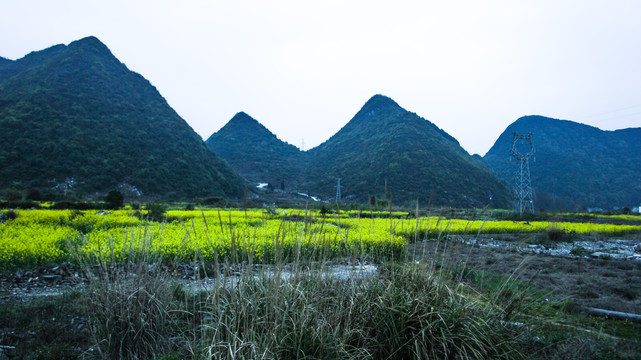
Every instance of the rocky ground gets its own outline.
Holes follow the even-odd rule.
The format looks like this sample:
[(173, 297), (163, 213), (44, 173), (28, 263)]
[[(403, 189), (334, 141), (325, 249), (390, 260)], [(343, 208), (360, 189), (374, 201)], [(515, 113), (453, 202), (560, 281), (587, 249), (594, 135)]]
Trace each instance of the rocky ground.
[(442, 241), (427, 240), (411, 245), (410, 253), (418, 258), (444, 257), (444, 261), (454, 264), (464, 264), (479, 270), (497, 274), (509, 275), (513, 274), (516, 279), (532, 282), (536, 286), (550, 293), (548, 298), (560, 301), (570, 299), (578, 306), (641, 314), (641, 239), (610, 239), (582, 238), (575, 241), (554, 243), (537, 241), (534, 236), (502, 235), (470, 237), (451, 236)]
[[(66, 262), (60, 265), (46, 266), (28, 270), (20, 270), (13, 272), (6, 272), (0, 276), (0, 303), (23, 301), (40, 298), (59, 295), (70, 291), (84, 288), (94, 279), (104, 276), (110, 276), (119, 271), (127, 271), (127, 269), (109, 269), (110, 274), (105, 274), (105, 270), (99, 266), (95, 266), (89, 269), (83, 269), (73, 264)], [(180, 284), (190, 292), (206, 290), (218, 283), (214, 280), (216, 274), (226, 274), (227, 283), (232, 284), (249, 271), (254, 276), (274, 273), (273, 266), (258, 264), (249, 265), (245, 264), (233, 265), (220, 265), (216, 268), (213, 264), (205, 267), (197, 263), (182, 263), (167, 265), (151, 265), (152, 267), (159, 266), (159, 270), (167, 274), (170, 279)], [(339, 259), (323, 267), (322, 274), (342, 279), (374, 275), (378, 270), (378, 266), (366, 263), (352, 265), (350, 259)], [(283, 278), (289, 278), (295, 270), (290, 266), (286, 266), (277, 273)], [(303, 271), (322, 271), (317, 269), (313, 270), (307, 270)]]

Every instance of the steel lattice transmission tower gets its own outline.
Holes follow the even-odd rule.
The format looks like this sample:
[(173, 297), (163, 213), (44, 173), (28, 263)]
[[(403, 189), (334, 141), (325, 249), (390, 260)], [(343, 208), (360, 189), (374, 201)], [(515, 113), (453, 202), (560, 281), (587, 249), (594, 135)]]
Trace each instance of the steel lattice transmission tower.
[(336, 202), (340, 202), (341, 200), (341, 189), (342, 187), (340, 183), (341, 179), (342, 178), (336, 178), (337, 183), (335, 187), (336, 187)]
[(518, 166), (515, 173), (515, 188), (514, 186), (515, 201), (514, 206), (521, 216), (525, 212), (534, 212), (533, 195), (531, 184), (529, 159), (534, 156), (535, 152), (534, 146), (532, 140), (532, 133), (530, 132), (526, 135), (520, 135), (513, 131), (513, 138), (510, 153), (518, 162)]

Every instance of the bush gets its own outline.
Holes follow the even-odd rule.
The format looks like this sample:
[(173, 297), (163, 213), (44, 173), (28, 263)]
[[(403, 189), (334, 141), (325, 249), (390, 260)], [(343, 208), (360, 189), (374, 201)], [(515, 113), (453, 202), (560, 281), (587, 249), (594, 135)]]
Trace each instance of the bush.
[(9, 209), (40, 209), (41, 207), (39, 204), (32, 201), (0, 201), (0, 208)]
[(121, 208), (124, 204), (124, 197), (122, 193), (117, 190), (112, 190), (111, 189), (104, 199), (106, 203), (106, 206), (111, 209), (117, 209)]
[(228, 203), (226, 199), (217, 197), (209, 197), (211, 198), (206, 198), (202, 200), (202, 204), (212, 206), (223, 207), (227, 206)]
[(555, 242), (568, 242), (572, 240), (576, 233), (572, 232), (568, 232), (562, 229), (556, 228), (549, 228), (546, 232), (548, 239)]
[(147, 217), (151, 220), (160, 221), (164, 220), (165, 216), (167, 210), (164, 204), (156, 202), (152, 202), (154, 203), (149, 203), (144, 207), (147, 211)]
[(43, 197), (40, 189), (36, 187), (32, 187), (34, 188), (29, 189), (28, 193), (26, 197), (27, 200), (40, 201), (41, 201)]
[(18, 215), (15, 211), (11, 210), (7, 211), (7, 212), (0, 214), (0, 220), (6, 220), (4, 219), (11, 220), (15, 220), (18, 216)]
[(79, 202), (67, 201), (60, 201), (55, 203), (48, 208), (53, 209), (59, 209), (82, 210), (99, 210), (104, 209), (107, 205), (104, 203)]

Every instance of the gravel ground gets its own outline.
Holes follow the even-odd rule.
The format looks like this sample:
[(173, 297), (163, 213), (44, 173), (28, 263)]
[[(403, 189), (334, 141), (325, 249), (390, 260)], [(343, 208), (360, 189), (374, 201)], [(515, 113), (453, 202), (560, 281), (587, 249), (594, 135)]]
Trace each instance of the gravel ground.
[[(450, 237), (444, 241), (424, 240), (411, 245), (410, 253), (419, 258), (443, 257), (448, 263), (455, 264), (464, 263), (479, 270), (497, 274), (508, 275), (512, 274), (520, 280), (527, 281), (533, 279), (534, 285), (548, 291), (550, 299), (559, 300), (572, 299), (577, 305), (631, 313), (641, 314), (641, 255), (635, 251), (640, 239), (600, 239), (596, 240), (582, 239), (572, 244), (568, 243), (541, 245), (531, 244), (532, 236), (526, 237), (510, 236)], [(572, 249), (579, 247), (585, 250), (574, 251), (580, 255), (571, 254)]]

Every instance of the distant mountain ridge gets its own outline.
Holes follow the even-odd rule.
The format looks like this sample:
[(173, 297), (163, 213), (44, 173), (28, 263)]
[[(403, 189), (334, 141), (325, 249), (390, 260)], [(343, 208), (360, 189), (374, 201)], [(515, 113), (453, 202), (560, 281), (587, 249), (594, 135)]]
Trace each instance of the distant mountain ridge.
[(467, 153), (454, 138), (431, 122), (402, 108), (389, 97), (374, 95), (339, 132), (317, 147), (305, 152), (280, 140), (259, 122), (242, 112), (238, 113), (221, 129), (204, 142), (170, 106), (149, 81), (126, 67), (94, 36), (69, 43), (33, 52), (15, 61), (0, 57), (0, 189), (38, 187), (45, 191), (72, 191), (82, 194), (103, 194), (115, 188), (132, 189), (145, 195), (170, 199), (197, 197), (242, 197), (246, 182), (239, 173), (252, 182), (268, 182), (274, 187), (300, 191), (329, 200), (336, 194), (336, 178), (341, 178), (343, 200), (365, 202), (372, 197), (390, 199), (396, 204), (411, 204), (418, 199), (422, 205), (469, 207), (510, 207), (513, 164), (508, 154), (513, 132), (533, 132), (537, 159), (530, 164), (537, 208), (566, 209), (633, 207), (641, 204), (641, 128), (607, 131), (570, 121), (534, 116), (521, 117), (507, 128), (482, 160)]
[[(277, 171), (286, 182), (301, 191), (327, 199), (332, 198), (336, 193), (336, 178), (341, 178), (342, 196), (345, 200), (365, 202), (373, 196), (379, 199), (387, 197), (397, 204), (420, 202), (426, 206), (429, 202), (433, 205), (482, 207), (490, 203), (494, 206), (506, 206), (509, 202), (509, 189), (478, 160), (469, 155), (455, 139), (432, 123), (403, 109), (390, 98), (375, 94), (342, 129), (321, 145), (306, 152), (301, 152), (291, 145), (287, 146), (256, 121), (242, 123), (233, 119), (207, 141), (208, 145), (247, 178), (256, 182), (267, 182), (265, 174), (284, 167), (287, 171)], [(256, 155), (261, 150), (275, 155), (270, 160)], [(258, 135), (249, 135), (253, 130)], [(257, 147), (257, 142), (265, 145)]]
[(507, 181), (512, 182), (515, 162), (510, 159), (509, 151), (514, 131), (520, 134), (533, 133), (533, 141), (536, 151), (535, 160), (530, 163), (532, 183), (535, 195), (535, 207), (551, 209), (575, 209), (596, 208), (611, 209), (615, 207), (628, 207), (639, 206), (641, 197), (641, 128), (633, 128), (610, 131), (605, 131), (592, 126), (566, 120), (561, 120), (540, 116), (524, 116), (508, 126), (485, 156), (484, 160), (497, 174)]
[(382, 95), (374, 95), (346, 125), (328, 140), (309, 152), (310, 162), (315, 165), (307, 170), (305, 186), (318, 191), (323, 196), (331, 196), (335, 191), (335, 178), (340, 178), (344, 196), (353, 196), (355, 200), (367, 200), (368, 196), (379, 196), (387, 191), (388, 196), (396, 203), (411, 203), (418, 199), (421, 203), (441, 206), (482, 207), (491, 203), (495, 206), (506, 206), (510, 192), (499, 179), (465, 151), (454, 138), (427, 120), (404, 109), (391, 99)]
[(211, 135), (206, 141), (207, 145), (218, 155), (225, 159), (232, 167), (247, 179), (255, 183), (267, 183), (274, 187), (289, 187), (299, 184), (299, 178), (303, 170), (303, 153), (296, 147), (280, 140), (264, 126), (250, 116), (243, 112), (239, 112), (222, 128), (217, 132)]
[(202, 140), (172, 108), (151, 84), (140, 75), (129, 70), (96, 37), (88, 37), (66, 45), (57, 45), (41, 51), (33, 52), (15, 61), (0, 61), (0, 183), (0, 188), (21, 188), (38, 187), (45, 190), (73, 184), (73, 191), (84, 193), (103, 193), (118, 187), (134, 188), (145, 195), (172, 198), (203, 196), (242, 197), (244, 180), (233, 170), (208, 149)]

